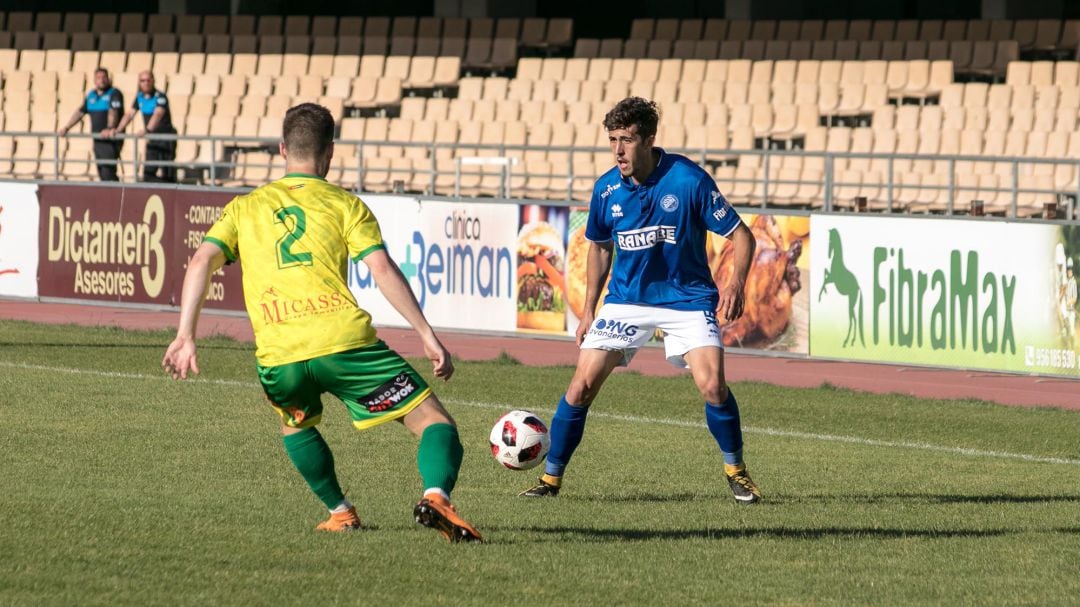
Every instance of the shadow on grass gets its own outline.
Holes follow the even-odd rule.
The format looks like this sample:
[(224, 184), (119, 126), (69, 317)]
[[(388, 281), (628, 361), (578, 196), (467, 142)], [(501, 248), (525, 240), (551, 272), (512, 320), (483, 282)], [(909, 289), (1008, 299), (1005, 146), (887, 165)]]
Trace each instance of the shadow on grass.
[(789, 496), (783, 500), (788, 503), (813, 502), (850, 502), (872, 504), (906, 501), (925, 502), (931, 504), (1016, 504), (1039, 503), (1080, 503), (1080, 495), (1008, 495), (1000, 494), (978, 495), (955, 495), (904, 493), (883, 493), (885, 494), (823, 495)]
[(957, 529), (931, 530), (858, 527), (792, 528), (776, 527), (737, 529), (646, 530), (648, 529), (567, 527), (561, 526), (543, 527), (533, 526), (521, 530), (554, 536), (551, 541), (580, 542), (605, 542), (706, 539), (758, 539), (817, 540), (829, 538), (850, 539), (935, 539), (1000, 537), (1018, 532), (1010, 530), (969, 530)]
[(657, 493), (639, 493), (623, 495), (585, 496), (574, 496), (575, 500), (602, 502), (608, 503), (615, 502), (623, 502), (627, 503), (640, 502), (652, 502), (656, 503), (669, 502), (688, 502), (708, 497), (700, 494), (696, 494), (688, 492), (663, 494)]

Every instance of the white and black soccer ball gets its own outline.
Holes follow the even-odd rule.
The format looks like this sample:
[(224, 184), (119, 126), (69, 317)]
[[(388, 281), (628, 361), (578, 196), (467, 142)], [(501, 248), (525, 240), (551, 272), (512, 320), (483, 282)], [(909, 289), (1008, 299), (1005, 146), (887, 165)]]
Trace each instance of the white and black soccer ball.
[(550, 447), (550, 440), (547, 427), (541, 419), (530, 411), (514, 410), (500, 417), (493, 426), (489, 438), (493, 457), (507, 468), (518, 470), (523, 470), (535, 467), (544, 459)]

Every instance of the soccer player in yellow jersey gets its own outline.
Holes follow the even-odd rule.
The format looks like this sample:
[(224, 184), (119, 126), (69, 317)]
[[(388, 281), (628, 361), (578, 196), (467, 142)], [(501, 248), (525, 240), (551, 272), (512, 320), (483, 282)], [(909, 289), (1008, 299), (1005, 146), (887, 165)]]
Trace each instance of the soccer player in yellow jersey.
[(240, 259), (246, 308), (255, 333), (258, 376), (269, 401), (281, 418), (284, 445), (291, 461), (331, 514), (317, 529), (342, 532), (362, 527), (354, 506), (345, 498), (337, 479), (332, 452), (315, 426), (322, 418), (321, 393), (331, 392), (347, 406), (355, 427), (362, 430), (395, 419), (420, 438), (417, 461), (424, 488), (423, 497), (413, 509), (417, 522), (436, 529), (450, 541), (482, 541), (479, 532), (457, 514), (449, 499), (459, 472), (463, 451), (454, 421), (420, 375), (408, 363), (376, 337), (369, 313), (359, 308), (347, 285), (348, 260), (363, 260), (383, 295), (417, 332), (437, 377), (447, 381), (454, 371), (450, 355), (425, 318), (404, 276), (386, 251), (376, 218), (359, 198), (325, 180), (333, 153), (334, 120), (327, 108), (307, 102), (287, 110), (280, 152), (286, 161), (286, 176), (230, 201), (189, 262), (183, 285), (178, 331), (161, 364), (175, 380), (199, 373), (195, 342), (196, 326), (212, 273), (224, 265)]

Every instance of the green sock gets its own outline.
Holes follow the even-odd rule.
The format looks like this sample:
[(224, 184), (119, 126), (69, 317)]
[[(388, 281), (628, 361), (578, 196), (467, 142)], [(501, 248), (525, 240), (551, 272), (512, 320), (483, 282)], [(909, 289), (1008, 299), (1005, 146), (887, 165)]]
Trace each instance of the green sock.
[(283, 436), (283, 441), (289, 458), (313, 491), (329, 509), (333, 509), (345, 499), (337, 479), (332, 451), (316, 428), (312, 427), (293, 434)]
[(425, 491), (434, 488), (441, 489), (449, 495), (455, 486), (463, 455), (463, 450), (456, 427), (450, 424), (440, 423), (430, 425), (424, 431), (419, 442), (417, 460)]

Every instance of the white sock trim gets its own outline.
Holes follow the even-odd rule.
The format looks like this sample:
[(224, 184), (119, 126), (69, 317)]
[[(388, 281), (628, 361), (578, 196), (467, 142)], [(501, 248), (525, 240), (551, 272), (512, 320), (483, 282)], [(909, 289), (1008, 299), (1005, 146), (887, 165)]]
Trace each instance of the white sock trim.
[(348, 511), (354, 505), (346, 498), (339, 504), (334, 508), (330, 510), (330, 514), (336, 514)]
[(430, 495), (435, 494), (439, 495), (445, 499), (445, 500), (450, 501), (450, 497), (448, 493), (442, 489), (437, 487), (435, 488), (430, 488), (425, 490), (423, 495), (424, 499)]

